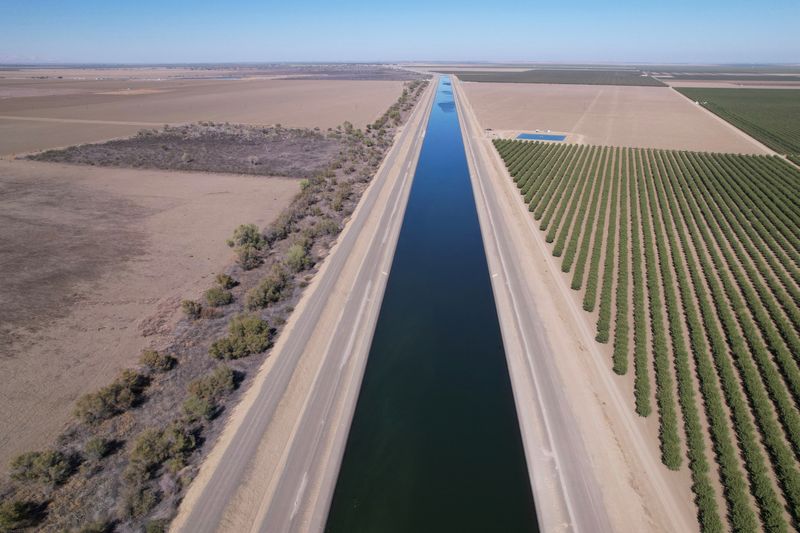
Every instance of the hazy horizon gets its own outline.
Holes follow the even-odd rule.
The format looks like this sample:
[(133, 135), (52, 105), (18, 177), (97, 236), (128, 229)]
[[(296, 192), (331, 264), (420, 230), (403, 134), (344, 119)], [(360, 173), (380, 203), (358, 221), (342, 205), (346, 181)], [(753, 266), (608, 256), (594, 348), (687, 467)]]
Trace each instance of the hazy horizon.
[(81, 0), (67, 3), (54, 0), (33, 0), (22, 3), (0, 3), (0, 63), (154, 64), (286, 62), (399, 62), (404, 61), (677, 64), (794, 64), (800, 59), (800, 39), (796, 39), (794, 26), (800, 18), (800, 5), (788, 0), (780, 0), (769, 5), (753, 5), (748, 2), (712, 0), (701, 5), (681, 0), (663, 5), (645, 5), (629, 0), (605, 6), (583, 0), (569, 4), (535, 5), (512, 1), (500, 7), (483, 2), (446, 0), (432, 5), (415, 0), (390, 5), (351, 1), (330, 4), (314, 0), (299, 6), (240, 0), (222, 5), (207, 0), (164, 3), (146, 0), (134, 4)]

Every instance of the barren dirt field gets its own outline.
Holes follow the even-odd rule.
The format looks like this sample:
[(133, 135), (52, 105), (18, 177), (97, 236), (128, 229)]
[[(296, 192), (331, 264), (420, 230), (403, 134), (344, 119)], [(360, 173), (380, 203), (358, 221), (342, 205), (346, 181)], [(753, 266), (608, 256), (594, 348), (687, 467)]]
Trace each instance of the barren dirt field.
[(129, 80), (20, 79), (0, 78), (0, 155), (16, 154), (129, 135), (145, 127), (157, 127), (166, 124), (207, 121), (253, 124), (279, 124), (295, 127), (319, 127), (325, 129), (349, 121), (360, 128), (378, 118), (399, 97), (403, 81), (291, 80), (253, 78), (226, 80), (176, 80), (135, 79)]
[(0, 414), (0, 465), (17, 453), (38, 448), (50, 442), (69, 417), (74, 401), (79, 395), (109, 383), (119, 370), (135, 363), (142, 348), (159, 345), (162, 333), (166, 333), (178, 318), (179, 301), (184, 298), (197, 298), (233, 257), (225, 241), (237, 225), (251, 222), (262, 226), (271, 221), (299, 190), (298, 180), (217, 174), (98, 168), (20, 161), (0, 161), (0, 269), (5, 275), (0, 311)]
[(568, 141), (578, 143), (742, 153), (767, 153), (765, 148), (729, 125), (719, 120), (669, 88), (649, 87), (489, 83), (470, 83), (464, 82), (463, 86), (483, 128), (490, 128), (502, 135), (513, 135), (517, 132), (538, 129), (568, 134)]

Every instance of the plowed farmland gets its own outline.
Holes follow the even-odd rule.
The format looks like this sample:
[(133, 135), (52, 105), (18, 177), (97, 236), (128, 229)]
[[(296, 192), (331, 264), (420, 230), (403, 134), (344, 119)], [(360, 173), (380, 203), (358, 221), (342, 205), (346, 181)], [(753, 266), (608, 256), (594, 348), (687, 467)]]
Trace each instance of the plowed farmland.
[(497, 140), (495, 145), (554, 256), (561, 258), (561, 268), (583, 301), (587, 319), (596, 323), (596, 342), (608, 344), (609, 366), (618, 374), (633, 374), (631, 406), (640, 416), (658, 418), (661, 461), (673, 471), (688, 467), (702, 531), (790, 531), (800, 523), (800, 366), (800, 172), (785, 160), (775, 157)]

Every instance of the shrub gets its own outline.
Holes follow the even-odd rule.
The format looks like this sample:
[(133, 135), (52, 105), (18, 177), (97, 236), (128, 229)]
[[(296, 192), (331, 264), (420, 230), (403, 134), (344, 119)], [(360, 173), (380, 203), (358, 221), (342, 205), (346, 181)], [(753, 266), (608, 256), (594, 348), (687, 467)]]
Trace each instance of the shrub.
[(227, 365), (221, 364), (210, 373), (191, 382), (188, 387), (189, 396), (183, 404), (183, 412), (190, 421), (195, 421), (203, 419), (209, 420), (214, 418), (218, 412), (218, 402), (236, 388), (236, 381), (234, 372)]
[(290, 269), (295, 272), (299, 272), (310, 267), (312, 263), (311, 259), (305, 247), (300, 244), (293, 244), (288, 250), (286, 255), (285, 262)]
[(210, 420), (214, 418), (218, 411), (218, 406), (215, 402), (195, 396), (191, 395), (184, 402), (182, 406), (183, 412), (187, 419), (192, 422), (202, 420), (200, 419)]
[(227, 274), (221, 273), (216, 276), (215, 281), (221, 288), (226, 289), (230, 289), (240, 284), (236, 280)]
[(142, 483), (151, 477), (164, 463), (169, 461), (174, 465), (185, 466), (185, 460), (195, 448), (197, 444), (195, 436), (179, 423), (173, 423), (164, 429), (148, 428), (141, 432), (134, 443), (129, 456), (129, 463), (125, 471), (125, 478), (132, 483)]
[(255, 287), (248, 292), (246, 296), (246, 307), (251, 310), (267, 307), (269, 304), (277, 302), (283, 298), (291, 286), (291, 277), (283, 266), (276, 264), (268, 275)]
[(124, 511), (125, 515), (131, 518), (138, 518), (143, 516), (150, 512), (159, 502), (159, 494), (149, 487), (139, 485), (131, 489), (127, 494), (124, 501)]
[(213, 307), (228, 305), (233, 301), (233, 297), (232, 293), (219, 287), (212, 287), (205, 292), (205, 298), (208, 304)]
[(295, 218), (297, 214), (296, 209), (292, 204), (286, 209), (285, 209), (269, 227), (267, 231), (266, 239), (268, 243), (273, 243), (287, 237), (294, 229)]
[(167, 531), (169, 525), (169, 521), (165, 519), (158, 519), (149, 521), (145, 525), (145, 533), (163, 533)]
[(106, 520), (98, 520), (82, 527), (78, 532), (81, 533), (109, 533), (113, 530), (112, 523)]
[(306, 230), (306, 234), (311, 238), (324, 235), (335, 235), (339, 233), (340, 227), (336, 221), (330, 218), (326, 217), (319, 220), (312, 226)]
[(153, 372), (165, 372), (173, 368), (176, 362), (175, 358), (168, 354), (164, 354), (154, 350), (144, 350), (140, 357), (140, 364), (146, 367)]
[(233, 247), (252, 247), (259, 250), (266, 244), (266, 240), (255, 224), (244, 224), (237, 227), (234, 231), (232, 238), (227, 241), (228, 246)]
[(21, 454), (12, 460), (10, 476), (14, 479), (20, 481), (33, 481), (56, 485), (63, 483), (74, 471), (74, 463), (62, 453), (57, 451), (46, 451), (42, 452), (29, 452)]
[(262, 352), (270, 346), (270, 329), (268, 323), (256, 316), (243, 314), (233, 318), (229, 325), (229, 335), (214, 342), (210, 349), (210, 355), (219, 359), (235, 359)]
[(199, 398), (216, 401), (222, 398), (236, 388), (235, 375), (232, 369), (224, 364), (219, 364), (212, 372), (193, 381), (188, 385), (188, 390), (191, 395)]
[(245, 270), (251, 270), (261, 265), (263, 260), (257, 248), (253, 246), (248, 245), (239, 247), (236, 251), (237, 255), (237, 263)]
[(8, 500), (0, 502), (0, 531), (14, 531), (35, 525), (38, 521), (39, 517), (39, 510), (40, 506), (31, 501), (6, 499)]
[(117, 415), (134, 406), (140, 399), (142, 393), (149, 382), (146, 377), (132, 370), (125, 370), (113, 383), (95, 392), (85, 395), (78, 400), (75, 410), (76, 416), (86, 423), (94, 424)]
[(87, 459), (91, 461), (99, 461), (108, 455), (112, 448), (111, 442), (102, 437), (97, 436), (88, 440), (84, 448), (84, 453)]
[(195, 320), (200, 318), (202, 311), (202, 307), (200, 303), (192, 300), (183, 300), (181, 303), (181, 307), (183, 311), (189, 319)]

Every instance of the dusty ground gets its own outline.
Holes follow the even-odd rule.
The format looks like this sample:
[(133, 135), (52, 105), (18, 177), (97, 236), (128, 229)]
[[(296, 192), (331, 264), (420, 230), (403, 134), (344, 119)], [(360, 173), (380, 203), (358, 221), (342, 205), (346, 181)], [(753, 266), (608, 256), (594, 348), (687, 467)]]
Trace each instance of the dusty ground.
[(567, 134), (569, 142), (609, 145), (742, 153), (768, 153), (765, 147), (718, 119), (669, 88), (572, 85), (478, 83), (462, 83), (463, 87), (483, 128), (490, 128), (502, 135), (513, 135), (518, 131), (549, 130)]
[(0, 78), (0, 155), (16, 154), (130, 135), (143, 128), (199, 121), (229, 122), (249, 124), (280, 124), (284, 126), (330, 128), (348, 121), (361, 128), (378, 118), (401, 94), (403, 81), (361, 81), (251, 78), (228, 80), (219, 79), (119, 80), (14, 79)]
[(166, 66), (126, 66), (92, 67), (88, 66), (58, 67), (47, 66), (37, 67), (20, 67), (10, 66), (0, 67), (0, 79), (80, 79), (97, 80), (120, 79), (130, 80), (139, 79), (161, 80), (166, 79), (202, 79), (256, 77), (267, 78), (301, 77), (318, 79), (385, 80), (410, 80), (418, 78), (408, 71), (391, 64), (335, 63), (311, 64), (266, 63), (262, 64), (224, 63)]
[(70, 417), (71, 406), (78, 395), (109, 383), (119, 370), (134, 363), (143, 347), (159, 344), (160, 333), (168, 331), (177, 317), (179, 299), (197, 296), (210, 284), (210, 279), (231, 260), (231, 252), (224, 241), (238, 224), (253, 222), (262, 226), (271, 221), (298, 191), (298, 180), (213, 174), (92, 168), (21, 161), (0, 161), (0, 269), (5, 277), (0, 314), (0, 375), (15, 377), (0, 382), (0, 463), (4, 465), (13, 454), (47, 445)]

